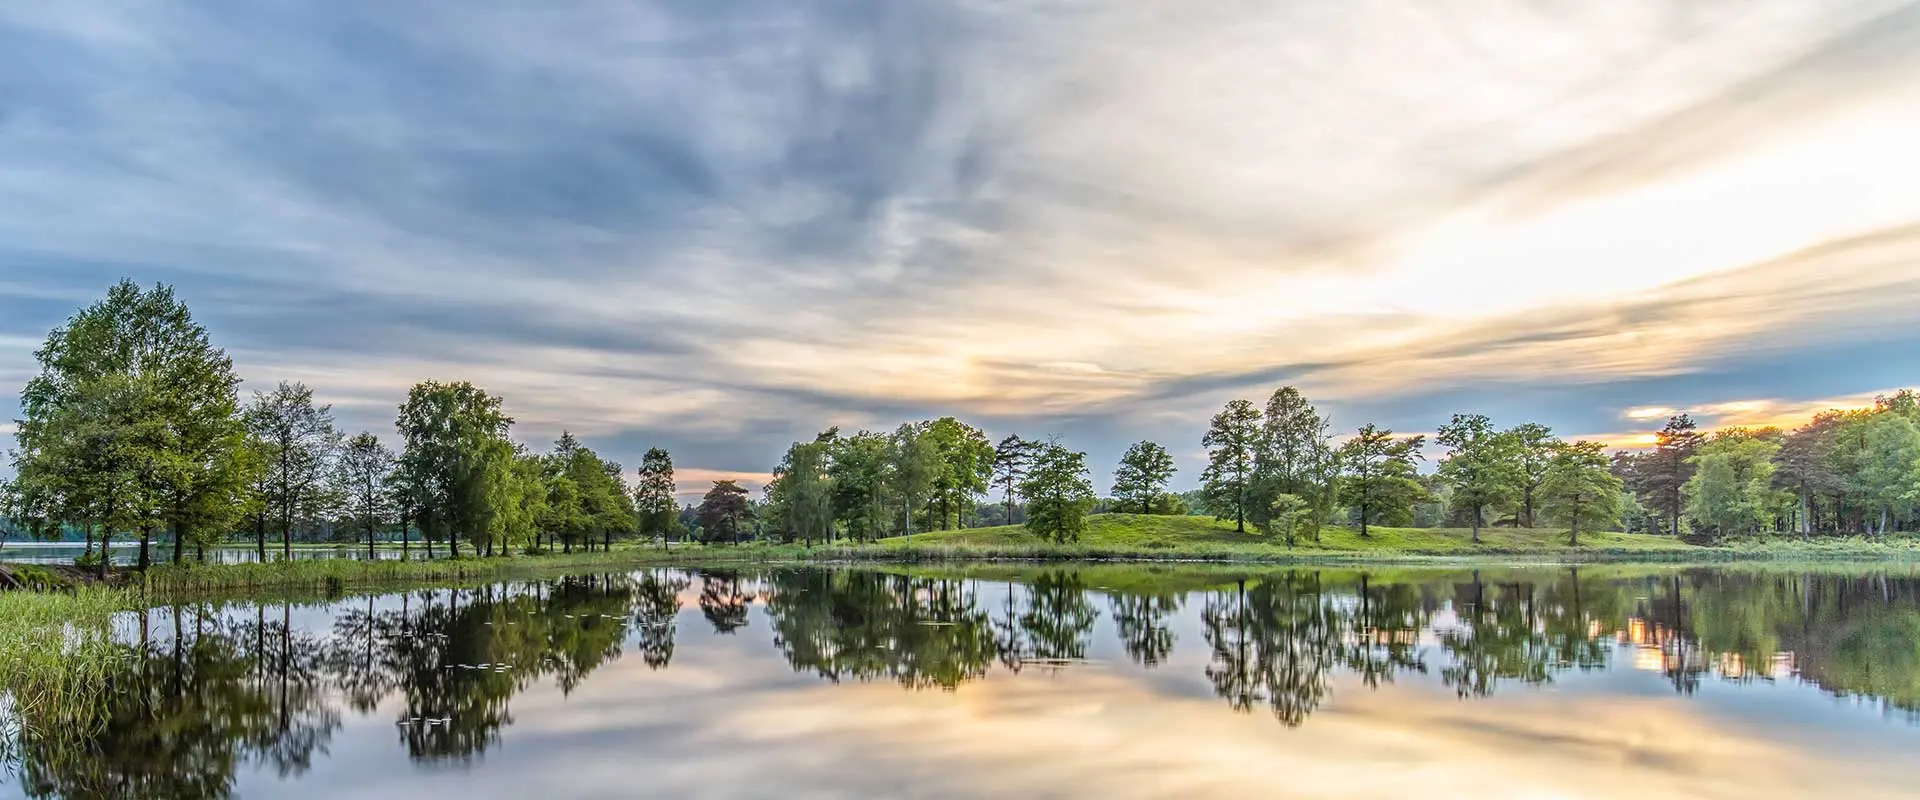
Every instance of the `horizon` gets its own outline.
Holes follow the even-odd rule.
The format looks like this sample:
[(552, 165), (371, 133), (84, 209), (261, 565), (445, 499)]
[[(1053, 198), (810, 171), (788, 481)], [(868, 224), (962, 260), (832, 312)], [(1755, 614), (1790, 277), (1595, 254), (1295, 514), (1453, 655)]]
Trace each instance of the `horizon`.
[(540, 450), (566, 429), (631, 471), (651, 445), (673, 452), (683, 499), (710, 478), (738, 477), (756, 490), (788, 444), (830, 427), (880, 429), (940, 415), (1085, 450), (1102, 494), (1125, 446), (1149, 438), (1173, 452), (1182, 490), (1197, 483), (1205, 421), (1225, 403), (1296, 384), (1346, 434), (1364, 422), (1421, 434), (1463, 411), (1626, 447), (1683, 411), (1708, 428), (1783, 425), (1915, 385), (1920, 339), (1909, 310), (1920, 297), (1920, 4), (1771, 2), (1667, 11), (1639, 2), (1553, 13), (1493, 1), (1456, 16), (1386, 7), (1171, 9), (1119, 3), (1075, 11), (1044, 3), (802, 6), (588, 5), (566, 11), (346, 2), (304, 9), (176, 4), (0, 10), (0, 49), (28, 64), (0, 86), (0, 419), (11, 420), (45, 334), (120, 278), (173, 285), (246, 379), (241, 393), (304, 381), (348, 429), (392, 437), (394, 409), (419, 379), (469, 380), (504, 399), (518, 440)]

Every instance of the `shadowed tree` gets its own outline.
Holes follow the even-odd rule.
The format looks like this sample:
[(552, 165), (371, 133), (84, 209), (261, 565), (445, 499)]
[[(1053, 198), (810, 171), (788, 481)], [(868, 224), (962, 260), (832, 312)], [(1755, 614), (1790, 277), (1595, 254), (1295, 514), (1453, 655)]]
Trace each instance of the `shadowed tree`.
[(1514, 467), (1517, 487), (1520, 497), (1519, 523), (1526, 528), (1535, 528), (1536, 495), (1546, 480), (1551, 462), (1558, 452), (1559, 443), (1548, 426), (1536, 423), (1525, 423), (1503, 432), (1515, 462)]
[(366, 538), (368, 559), (375, 558), (376, 531), (392, 516), (391, 497), (386, 488), (395, 460), (392, 452), (370, 432), (362, 432), (349, 439), (341, 451), (336, 474), (336, 494), (343, 499), (343, 511), (363, 529)]
[(1016, 434), (1005, 437), (996, 445), (992, 472), (994, 485), (1002, 489), (1006, 524), (1017, 524), (1018, 504), (1016, 494), (1018, 486), (1024, 478), (1041, 443), (1023, 439)]
[(1612, 524), (1619, 516), (1623, 482), (1610, 471), (1610, 461), (1599, 442), (1579, 441), (1558, 448), (1549, 463), (1538, 491), (1539, 498), (1546, 510), (1569, 523), (1569, 545), (1578, 546), (1580, 532), (1584, 526), (1596, 528)]
[(1361, 538), (1369, 537), (1370, 522), (1391, 512), (1406, 512), (1416, 498), (1425, 493), (1416, 478), (1414, 462), (1422, 458), (1420, 451), (1425, 437), (1418, 435), (1395, 439), (1392, 432), (1369, 423), (1361, 428), (1356, 435), (1341, 447), (1337, 460), (1343, 473), (1339, 486), (1340, 498), (1358, 511)]
[(1202, 475), (1202, 483), (1208, 505), (1216, 519), (1235, 519), (1237, 532), (1245, 533), (1260, 438), (1261, 413), (1249, 401), (1235, 399), (1213, 417), (1201, 443), (1209, 451), (1209, 463)]
[(658, 537), (662, 548), (666, 550), (677, 516), (674, 469), (670, 455), (666, 450), (655, 447), (646, 452), (638, 469), (638, 481), (634, 493), (641, 534), (645, 537)]

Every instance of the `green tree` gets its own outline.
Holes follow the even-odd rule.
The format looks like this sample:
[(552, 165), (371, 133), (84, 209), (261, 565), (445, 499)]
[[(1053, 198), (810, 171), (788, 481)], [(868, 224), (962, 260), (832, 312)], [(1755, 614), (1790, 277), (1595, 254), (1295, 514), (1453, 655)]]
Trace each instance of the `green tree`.
[(1063, 543), (1076, 541), (1085, 528), (1085, 519), (1094, 502), (1094, 493), (1085, 463), (1085, 454), (1068, 450), (1055, 443), (1045, 443), (1037, 452), (1030, 469), (1020, 486), (1021, 495), (1028, 499), (1029, 512), (1026, 528), (1049, 541)]
[(821, 433), (813, 442), (793, 443), (776, 469), (773, 482), (769, 486), (769, 497), (780, 496), (775, 510), (784, 520), (786, 529), (793, 535), (804, 540), (810, 546), (817, 539), (831, 543), (834, 524), (834, 518), (827, 460), (834, 441), (838, 439), (838, 430)]
[(1486, 507), (1506, 501), (1514, 494), (1521, 477), (1518, 473), (1514, 439), (1497, 433), (1487, 416), (1475, 414), (1457, 414), (1438, 430), (1437, 442), (1449, 448), (1449, 454), (1438, 466), (1438, 476), (1452, 488), (1452, 498), (1456, 507), (1467, 510), (1471, 519), (1473, 543), (1478, 544)]
[[(1256, 523), (1266, 528), (1265, 514), (1273, 507), (1273, 500), (1282, 494), (1292, 494), (1318, 506), (1324, 497), (1330, 506), (1332, 486), (1322, 484), (1331, 478), (1327, 468), (1333, 452), (1329, 424), (1295, 387), (1287, 386), (1273, 392), (1268, 400), (1262, 420), (1255, 462), (1255, 477), (1248, 510)], [(1321, 507), (1318, 517), (1323, 517), (1329, 509)]]
[(885, 507), (891, 467), (889, 443), (886, 435), (862, 430), (855, 435), (837, 438), (832, 444), (827, 470), (830, 499), (835, 518), (843, 522), (849, 535), (868, 541), (881, 537), (885, 526)]
[(1340, 448), (1337, 460), (1343, 473), (1338, 492), (1342, 502), (1358, 510), (1361, 538), (1369, 537), (1369, 524), (1376, 519), (1393, 514), (1410, 514), (1410, 506), (1424, 492), (1417, 480), (1415, 462), (1423, 458), (1420, 449), (1426, 440), (1420, 435), (1396, 438), (1391, 431), (1369, 423), (1358, 430), (1357, 434)]
[(1154, 502), (1164, 493), (1164, 488), (1176, 471), (1173, 459), (1163, 447), (1151, 441), (1141, 441), (1130, 446), (1123, 456), (1115, 473), (1112, 493), (1116, 498), (1139, 505), (1141, 514), (1152, 514)]
[(1553, 435), (1550, 427), (1537, 423), (1524, 423), (1504, 432), (1514, 461), (1514, 469), (1520, 500), (1519, 523), (1528, 528), (1535, 527), (1536, 495), (1546, 480), (1554, 458), (1560, 453), (1560, 442)]
[(1005, 523), (1015, 525), (1018, 507), (1016, 492), (1018, 485), (1025, 475), (1041, 442), (1023, 439), (1015, 433), (1004, 438), (995, 446), (992, 472), (994, 484), (1002, 490), (1005, 509)]
[(429, 380), (413, 387), (401, 409), (396, 423), (405, 445), (398, 463), (409, 484), (418, 487), (419, 523), (431, 554), (431, 538), (438, 533), (448, 541), (451, 555), (457, 557), (459, 536), (484, 533), (491, 510), (484, 490), (495, 442), (504, 441), (514, 420), (502, 412), (500, 399), (467, 382), (445, 383)]
[[(334, 426), (330, 405), (314, 405), (312, 390), (301, 383), (281, 382), (271, 393), (257, 393), (243, 414), (248, 429), (266, 448), (267, 479), (264, 503), (280, 524), (282, 559), (291, 559), (291, 537), (296, 523), (310, 521), (331, 511), (338, 500), (328, 479), (333, 473), (333, 462), (340, 445), (340, 435)], [(264, 540), (258, 543), (264, 560)]]
[(225, 353), (212, 345), (206, 331), (169, 287), (157, 285), (147, 291), (125, 279), (109, 289), (105, 300), (83, 309), (51, 333), (35, 355), (42, 369), (23, 389), (14, 463), (23, 506), (46, 514), (49, 523), (98, 526), (108, 541), (116, 530), (139, 530), (142, 567), (149, 563), (148, 544), (155, 526), (172, 527), (176, 561), (185, 536), (203, 541), (224, 525), (243, 476), (234, 464), (240, 439), (235, 415), (237, 378)]
[(665, 449), (651, 448), (644, 454), (639, 468), (635, 497), (642, 536), (658, 537), (662, 548), (666, 549), (677, 518), (674, 470), (670, 454)]
[(931, 443), (938, 462), (931, 483), (932, 499), (939, 509), (940, 527), (945, 530), (957, 523), (964, 528), (964, 519), (959, 518), (960, 512), (971, 510), (977, 497), (988, 490), (994, 464), (994, 449), (983, 432), (952, 417), (943, 417), (925, 425), (925, 436)]
[(368, 559), (375, 558), (376, 532), (392, 515), (392, 500), (386, 488), (395, 462), (394, 454), (371, 432), (362, 432), (348, 439), (341, 451), (337, 466), (335, 493), (344, 500), (342, 511), (365, 531)]
[(1773, 519), (1783, 499), (1772, 486), (1773, 458), (1780, 446), (1766, 439), (1724, 433), (1699, 447), (1691, 459), (1692, 475), (1684, 486), (1682, 495), (1687, 515), (1699, 526), (1712, 529), (1722, 536), (1749, 533), (1761, 528)]
[(1846, 488), (1845, 481), (1835, 468), (1834, 457), (1839, 431), (1846, 419), (1842, 413), (1829, 411), (1818, 414), (1808, 423), (1793, 431), (1784, 438), (1780, 452), (1776, 455), (1775, 486), (1795, 493), (1798, 502), (1797, 527), (1803, 539), (1809, 537), (1817, 527), (1815, 499), (1817, 495), (1838, 493)]
[(912, 515), (917, 503), (928, 499), (941, 466), (940, 455), (926, 431), (927, 423), (900, 425), (889, 441), (889, 465), (890, 491), (901, 503), (903, 511), (903, 532), (910, 537), (912, 530)]
[(1599, 442), (1580, 441), (1556, 447), (1538, 488), (1538, 495), (1546, 510), (1569, 523), (1569, 543), (1577, 547), (1583, 524), (1596, 527), (1611, 524), (1619, 517), (1623, 483), (1611, 472), (1609, 459)]
[(1275, 496), (1269, 502), (1269, 508), (1264, 516), (1266, 532), (1269, 536), (1275, 533), (1281, 534), (1286, 545), (1290, 548), (1294, 546), (1302, 517), (1312, 512), (1311, 503), (1296, 495), (1283, 493)]
[(728, 541), (738, 544), (749, 518), (747, 490), (731, 480), (720, 480), (705, 494), (698, 510), (700, 524), (705, 540), (709, 542)]
[(1668, 533), (1678, 536), (1681, 516), (1686, 506), (1683, 488), (1690, 479), (1696, 466), (1692, 459), (1696, 450), (1705, 438), (1689, 415), (1681, 414), (1670, 418), (1656, 437), (1656, 448), (1636, 461), (1629, 482), (1644, 506), (1668, 522)]
[(1877, 534), (1884, 536), (1889, 528), (1890, 519), (1897, 515), (1904, 517), (1920, 498), (1920, 427), (1906, 416), (1895, 412), (1881, 411), (1863, 422), (1865, 448), (1860, 452), (1855, 472), (1858, 488), (1879, 515)]
[(1209, 451), (1209, 463), (1201, 475), (1208, 506), (1217, 519), (1234, 518), (1237, 532), (1245, 533), (1260, 438), (1261, 413), (1249, 401), (1235, 399), (1213, 417), (1201, 443)]

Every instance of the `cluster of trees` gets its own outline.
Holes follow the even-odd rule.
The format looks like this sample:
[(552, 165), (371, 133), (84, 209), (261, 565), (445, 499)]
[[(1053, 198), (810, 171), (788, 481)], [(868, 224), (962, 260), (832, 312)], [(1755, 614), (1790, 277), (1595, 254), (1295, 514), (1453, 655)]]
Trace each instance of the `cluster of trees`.
[(500, 399), (469, 383), (428, 381), (414, 386), (396, 416), (397, 454), (370, 431), (347, 436), (305, 384), (284, 382), (241, 405), (233, 365), (167, 286), (146, 289), (125, 280), (52, 333), (36, 355), (42, 371), (25, 386), (13, 465), (17, 475), (0, 487), (0, 515), (46, 539), (76, 528), (101, 544), (100, 568), (115, 536), (137, 536), (140, 567), (149, 565), (153, 542), (170, 543), (174, 562), (238, 529), (252, 528), (260, 559), (267, 558), (269, 534), (277, 534), (282, 556), (288, 557), (297, 531), (325, 530), (364, 539), (370, 553), (384, 532), (397, 528), (403, 551), (410, 551), (416, 531), (431, 558), (436, 541), (457, 557), (463, 544), (476, 554), (503, 555), (513, 550), (611, 546), (614, 539), (638, 531), (665, 541), (678, 522), (671, 457), (657, 448), (646, 454), (631, 493), (619, 464), (602, 458), (567, 433), (545, 453), (532, 452), (508, 438), (514, 420), (503, 411)]
[(1877, 399), (1872, 409), (1826, 411), (1792, 431), (1772, 427), (1724, 429), (1707, 436), (1685, 414), (1670, 419), (1650, 452), (1614, 454), (1613, 471), (1632, 492), (1629, 526), (1650, 532), (1725, 537), (1759, 533), (1885, 534), (1894, 530), (1912, 530), (1920, 511), (1920, 399), (1910, 389)]
[(1337, 445), (1327, 422), (1294, 386), (1276, 390), (1263, 409), (1246, 400), (1234, 400), (1213, 418), (1203, 441), (1210, 455), (1197, 501), (1218, 519), (1232, 519), (1243, 533), (1249, 523), (1291, 545), (1302, 536), (1317, 540), (1321, 526), (1329, 521), (1355, 523), (1364, 538), (1372, 525), (1416, 525), (1422, 506), (1439, 506), (1441, 514), (1428, 516), (1428, 524), (1461, 521), (1472, 528), (1476, 543), (1490, 512), (1511, 511), (1511, 523), (1531, 528), (1544, 517), (1567, 524), (1576, 544), (1579, 531), (1613, 524), (1619, 514), (1620, 485), (1599, 443), (1556, 439), (1548, 427), (1532, 422), (1501, 431), (1484, 415), (1456, 415), (1434, 438), (1448, 450), (1432, 475), (1420, 474), (1425, 435), (1401, 436), (1369, 422)]

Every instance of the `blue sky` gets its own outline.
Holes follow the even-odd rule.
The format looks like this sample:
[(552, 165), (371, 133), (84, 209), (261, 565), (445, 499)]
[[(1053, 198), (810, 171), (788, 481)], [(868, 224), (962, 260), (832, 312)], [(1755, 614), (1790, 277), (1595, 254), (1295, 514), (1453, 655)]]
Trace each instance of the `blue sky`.
[(420, 378), (470, 379), (506, 397), (522, 439), (539, 446), (567, 428), (628, 465), (649, 445), (669, 446), (688, 481), (766, 471), (788, 442), (834, 424), (850, 430), (951, 413), (1001, 434), (1052, 435), (1089, 452), (1099, 477), (1132, 439), (1167, 443), (1193, 483), (1205, 419), (1225, 401), (1297, 383), (1345, 430), (1368, 422), (1427, 432), (1460, 410), (1628, 445), (1675, 408), (1718, 424), (1785, 422), (1916, 382), (1920, 275), (1920, 6), (1896, 2), (1339, 3), (993, 2), (171, 2), (13, 4), (0, 8), (0, 412), (9, 417), (44, 333), (120, 277), (175, 284), (254, 387), (304, 379), (351, 428), (386, 432), (406, 387)]

